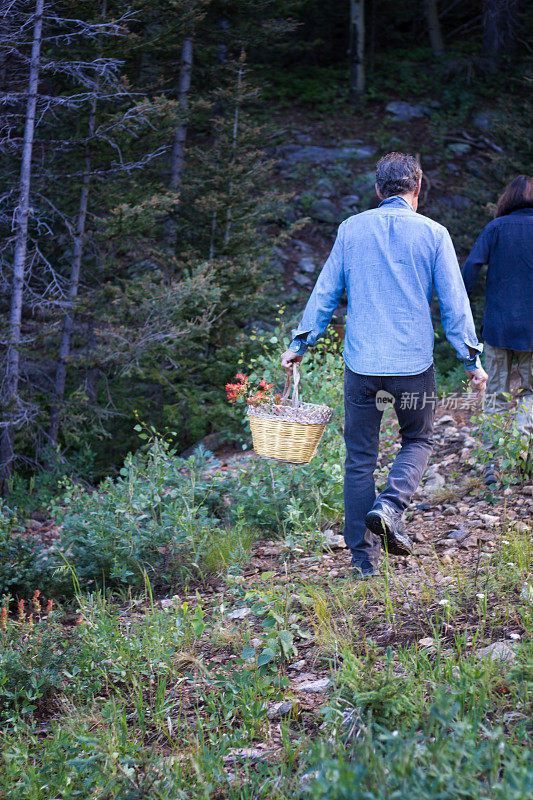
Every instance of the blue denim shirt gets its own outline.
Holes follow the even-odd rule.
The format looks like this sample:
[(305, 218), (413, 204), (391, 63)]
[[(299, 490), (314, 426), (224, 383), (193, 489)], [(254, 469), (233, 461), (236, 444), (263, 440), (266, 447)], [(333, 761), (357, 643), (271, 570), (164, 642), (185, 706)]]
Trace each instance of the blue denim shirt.
[(367, 375), (410, 375), (422, 373), (432, 364), (434, 339), (430, 306), (434, 285), (438, 298), (444, 330), (457, 355), (470, 370), (474, 367), (467, 345), (481, 352), (467, 295), (450, 235), (442, 225), (414, 211), (411, 205), (401, 196), (393, 196), (383, 201), (379, 207), (350, 217), (341, 224), (332, 250), (320, 274), (304, 311), (300, 325), (292, 331), (291, 350), (302, 355), (325, 331), (346, 288), (348, 304), (344, 351), (345, 364), (354, 372)]

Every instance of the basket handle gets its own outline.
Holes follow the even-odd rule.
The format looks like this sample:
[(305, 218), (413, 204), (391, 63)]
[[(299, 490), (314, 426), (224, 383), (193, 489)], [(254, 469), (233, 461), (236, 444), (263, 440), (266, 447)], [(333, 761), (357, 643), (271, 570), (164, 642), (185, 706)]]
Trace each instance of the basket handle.
[(294, 383), (291, 401), (291, 405), (297, 406), (299, 402), (299, 393), (298, 388), (300, 380), (300, 376), (297, 364), (293, 364), (292, 373), (288, 373), (286, 379), (284, 390), (280, 400), (280, 404), (285, 404), (288, 399), (292, 379), (294, 378)]

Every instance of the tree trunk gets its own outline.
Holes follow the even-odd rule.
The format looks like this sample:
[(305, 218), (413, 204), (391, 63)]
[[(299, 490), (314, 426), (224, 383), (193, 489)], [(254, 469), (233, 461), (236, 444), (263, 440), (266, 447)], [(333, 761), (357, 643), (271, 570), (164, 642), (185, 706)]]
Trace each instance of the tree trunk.
[(350, 89), (350, 99), (355, 105), (365, 90), (365, 72), (364, 59), (365, 37), (364, 0), (350, 0), (350, 28), (349, 51)]
[[(169, 188), (173, 191), (177, 191), (180, 185), (184, 161), (184, 150), (187, 132), (188, 93), (190, 89), (193, 55), (193, 39), (191, 35), (184, 40), (182, 46), (178, 92), (178, 104), (179, 120), (175, 130), (171, 154)], [(175, 247), (176, 241), (176, 225), (174, 219), (169, 219), (166, 226), (166, 239), (169, 247)]]
[[(232, 152), (230, 166), (230, 177), (234, 166), (237, 150), (238, 133), (242, 86), (245, 64), (245, 53), (242, 49), (239, 61), (239, 67), (237, 77), (237, 81), (236, 96), (234, 114), (234, 121), (232, 133)], [(230, 235), (232, 218), (231, 201), (233, 193), (233, 180), (231, 176), (230, 179), (228, 189), (228, 207), (226, 213), (226, 224), (224, 236), (224, 244), (228, 246)]]
[(3, 416), (0, 449), (0, 486), (2, 493), (6, 493), (8, 480), (11, 474), (14, 455), (14, 429), (22, 420), (18, 391), (20, 370), (21, 317), (23, 301), (25, 269), (28, 238), (28, 223), (30, 208), (31, 169), (40, 65), (40, 57), (44, 0), (36, 0), (27, 102), (20, 174), (18, 204), (14, 215), (15, 241), (6, 364), (2, 395)]
[(501, 66), (502, 58), (506, 56), (512, 58), (516, 51), (517, 41), (517, 34), (520, 0), (483, 0), (483, 46), (490, 68), (495, 71)]
[(180, 71), (178, 93), (178, 106), (180, 113), (180, 119), (175, 131), (171, 156), (171, 168), (169, 186), (174, 192), (179, 188), (184, 160), (184, 148), (187, 131), (188, 94), (191, 84), (191, 78), (193, 54), (193, 38), (189, 37), (184, 40), (182, 45)]
[(444, 55), (445, 51), (437, 5), (437, 0), (426, 0), (426, 13), (430, 42), (434, 56), (440, 57)]
[[(97, 72), (94, 83), (88, 122), (88, 135), (85, 148), (84, 167), (76, 225), (66, 308), (63, 323), (61, 340), (54, 384), (54, 402), (51, 409), (49, 427), (49, 441), (55, 449), (58, 440), (60, 416), (64, 398), (67, 366), (74, 323), (75, 306), (79, 285), (84, 243), (91, 174), (91, 144), (94, 136), (96, 124), (96, 114), (99, 86), (99, 77)], [(102, 1), (102, 20), (106, 19), (107, 5), (107, 0)], [(99, 40), (98, 57), (102, 56), (102, 44)]]
[(91, 171), (90, 140), (93, 136), (95, 128), (98, 83), (96, 80), (89, 118), (89, 138), (86, 147), (83, 178), (77, 217), (72, 260), (65, 317), (63, 322), (62, 335), (54, 384), (54, 391), (55, 399), (50, 413), (49, 436), (50, 443), (55, 447), (58, 439), (60, 414), (65, 392), (67, 362), (70, 352), (70, 345), (74, 322), (75, 304), (79, 287), (80, 273), (83, 253)]

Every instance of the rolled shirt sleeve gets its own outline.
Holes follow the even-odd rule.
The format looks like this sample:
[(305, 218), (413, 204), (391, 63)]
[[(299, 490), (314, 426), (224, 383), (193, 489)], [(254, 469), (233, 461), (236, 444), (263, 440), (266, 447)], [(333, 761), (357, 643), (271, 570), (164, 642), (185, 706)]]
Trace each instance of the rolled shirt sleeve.
[(292, 339), (289, 349), (301, 355), (323, 335), (340, 300), (345, 289), (344, 256), (344, 222), (339, 227), (336, 239), (330, 254), (321, 271), (306, 306), (299, 326), (292, 330)]
[(434, 283), (441, 312), (441, 320), (447, 339), (455, 349), (459, 359), (471, 365), (472, 359), (469, 347), (475, 350), (478, 354), (482, 352), (483, 346), (479, 343), (476, 333), (470, 305), (452, 241), (448, 232), (445, 228), (437, 249), (434, 265)]

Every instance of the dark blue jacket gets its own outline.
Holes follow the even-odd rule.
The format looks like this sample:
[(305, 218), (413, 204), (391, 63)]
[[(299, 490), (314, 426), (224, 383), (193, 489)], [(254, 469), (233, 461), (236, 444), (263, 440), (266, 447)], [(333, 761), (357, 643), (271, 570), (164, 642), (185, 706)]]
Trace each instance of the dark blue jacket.
[(485, 342), (494, 347), (523, 351), (533, 351), (533, 208), (523, 208), (493, 220), (482, 231), (464, 265), (462, 273), (467, 292), (471, 293), (482, 265), (488, 264), (486, 287), (486, 305), (482, 325), (482, 336)]

